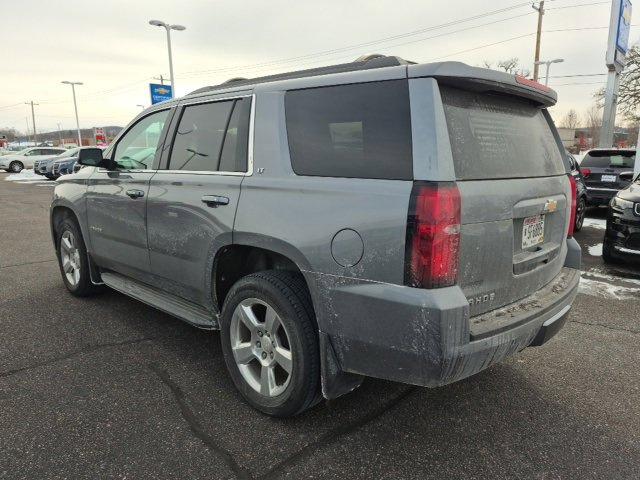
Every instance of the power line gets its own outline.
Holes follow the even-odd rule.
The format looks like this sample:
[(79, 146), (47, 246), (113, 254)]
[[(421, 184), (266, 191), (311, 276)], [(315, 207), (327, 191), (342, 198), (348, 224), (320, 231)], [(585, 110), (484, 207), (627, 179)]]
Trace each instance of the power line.
[(611, 5), (611, 1), (599, 1), (601, 2), (596, 2), (584, 4), (569, 5), (565, 6), (553, 7), (548, 8), (545, 10), (557, 10), (571, 8), (576, 8), (585, 7), (589, 6), (602, 5), (606, 4)]
[(184, 72), (182, 76), (197, 74), (217, 73), (232, 70), (232, 71), (269, 66), (276, 64), (306, 59), (312, 57), (324, 56), (364, 47), (376, 45), (390, 41), (416, 35), (427, 32), (444, 28), (490, 16), (528, 6), (531, 2), (524, 2), (507, 7), (444, 23), (412, 31), (394, 35), (370, 41), (322, 51), (260, 63), (237, 66), (222, 67), (213, 69)]

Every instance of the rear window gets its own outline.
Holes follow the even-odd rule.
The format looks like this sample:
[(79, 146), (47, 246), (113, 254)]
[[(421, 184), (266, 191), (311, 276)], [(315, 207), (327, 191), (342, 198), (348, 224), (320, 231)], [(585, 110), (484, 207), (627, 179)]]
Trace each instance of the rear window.
[(293, 171), (298, 175), (383, 179), (412, 179), (411, 129), (408, 84), (406, 79), (380, 82), (336, 86), (290, 91), (285, 95), (286, 123)]
[(616, 167), (633, 169), (635, 161), (635, 152), (629, 151), (625, 152), (617, 151), (608, 151), (590, 151), (585, 155), (581, 164), (582, 167), (599, 168), (605, 168)]
[(482, 94), (449, 87), (441, 87), (441, 91), (452, 150), (456, 177), (462, 180), (502, 178), (518, 178), (560, 175), (566, 172), (561, 153), (550, 126), (541, 109), (527, 100), (516, 97), (496, 94)]

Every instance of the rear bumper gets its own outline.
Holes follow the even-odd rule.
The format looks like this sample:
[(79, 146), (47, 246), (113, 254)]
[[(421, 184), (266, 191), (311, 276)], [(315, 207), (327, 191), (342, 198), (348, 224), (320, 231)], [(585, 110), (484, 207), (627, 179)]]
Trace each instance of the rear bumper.
[(587, 186), (587, 201), (589, 205), (597, 206), (598, 205), (608, 205), (611, 199), (618, 193), (619, 189), (605, 188), (591, 187)]
[(441, 288), (436, 292), (385, 284), (369, 284), (334, 288), (330, 305), (333, 315), (325, 333), (329, 339), (341, 370), (345, 372), (423, 386), (434, 387), (454, 382), (472, 375), (529, 346), (543, 345), (563, 327), (577, 291), (580, 277), (580, 269), (564, 267), (552, 282), (531, 296), (482, 316), (469, 318), (468, 302), (458, 287)]

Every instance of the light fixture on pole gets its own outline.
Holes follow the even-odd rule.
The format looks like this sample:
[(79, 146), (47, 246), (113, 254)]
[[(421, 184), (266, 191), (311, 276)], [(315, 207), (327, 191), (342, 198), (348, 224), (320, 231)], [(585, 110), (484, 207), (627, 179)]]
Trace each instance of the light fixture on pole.
[(550, 65), (554, 63), (560, 63), (564, 61), (564, 59), (559, 58), (547, 61), (537, 61), (536, 60), (535, 65), (546, 65), (545, 85), (548, 85), (549, 75)]
[(173, 69), (172, 56), (170, 30), (182, 31), (186, 29), (186, 27), (179, 25), (171, 25), (159, 20), (150, 20), (149, 23), (151, 25), (165, 28), (167, 36), (167, 43), (169, 63), (170, 77), (171, 87), (171, 93), (172, 99), (175, 95), (175, 82)]
[(82, 145), (81, 132), (79, 122), (77, 106), (75, 90), (75, 85), (83, 85), (83, 82), (62, 81), (61, 84), (67, 84), (71, 85), (72, 89), (74, 105), (75, 114), (77, 127), (78, 145), (80, 148)]

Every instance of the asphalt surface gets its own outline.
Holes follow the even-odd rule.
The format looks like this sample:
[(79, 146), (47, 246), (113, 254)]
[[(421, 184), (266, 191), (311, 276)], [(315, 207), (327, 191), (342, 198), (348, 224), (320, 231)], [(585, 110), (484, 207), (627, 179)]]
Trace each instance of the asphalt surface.
[(575, 478), (640, 479), (640, 268), (606, 267), (597, 255), (589, 255), (588, 246), (596, 253), (603, 234), (601, 210), (589, 212), (596, 219), (577, 236), (585, 248), (586, 294), (579, 294), (566, 327), (546, 346), (530, 349), (467, 380), (433, 390), (370, 379), (357, 391), (292, 419), (276, 420), (259, 414), (242, 402), (225, 370), (217, 333), (200, 331), (125, 296), (111, 291), (86, 299), (76, 299), (65, 291), (55, 259), (48, 224), (48, 208), (53, 188), (50, 184), (5, 182), (6, 174), (0, 174), (0, 453), (0, 479), (159, 478), (311, 478), (318, 479), (529, 478), (538, 479)]

